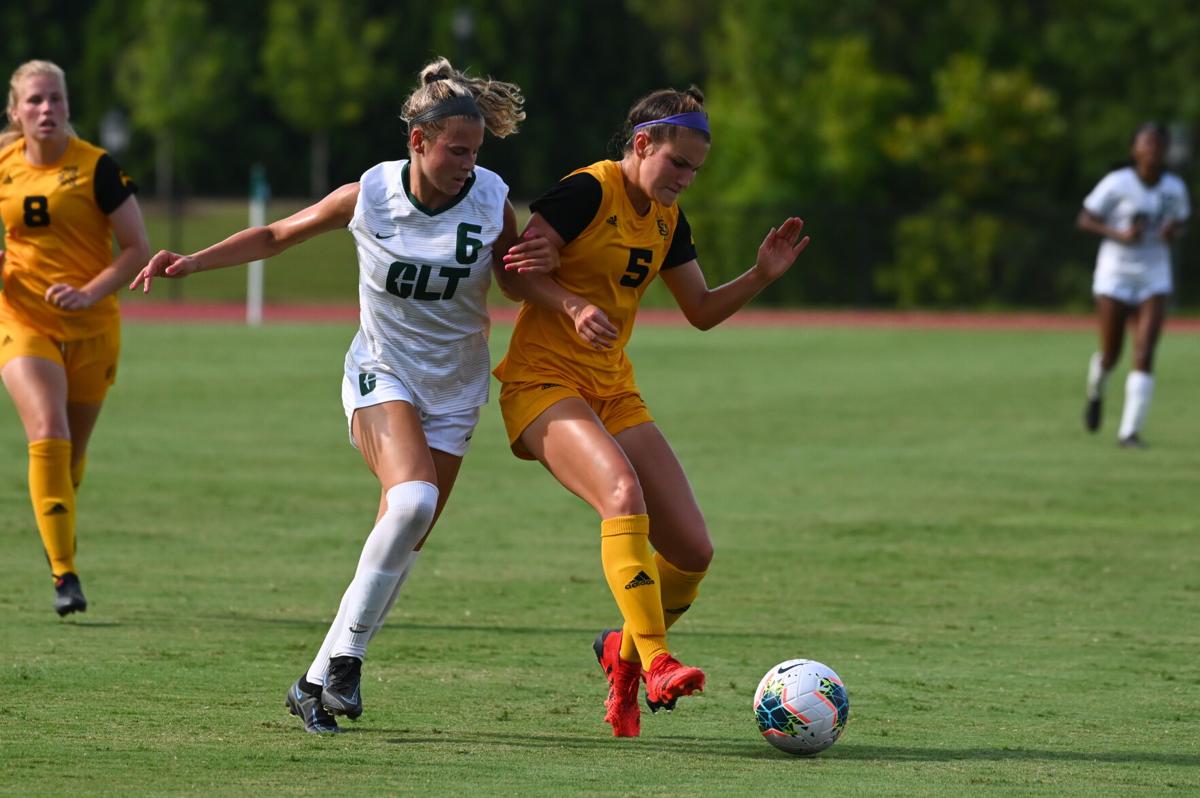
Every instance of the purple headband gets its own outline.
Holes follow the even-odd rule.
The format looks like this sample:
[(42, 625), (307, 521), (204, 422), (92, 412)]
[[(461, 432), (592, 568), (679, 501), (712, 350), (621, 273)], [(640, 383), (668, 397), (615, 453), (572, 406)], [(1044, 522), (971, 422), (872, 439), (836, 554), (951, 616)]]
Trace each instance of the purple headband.
[(632, 130), (636, 131), (648, 126), (662, 124), (675, 125), (701, 131), (707, 135), (711, 135), (709, 130), (707, 113), (702, 112), (687, 112), (636, 124)]

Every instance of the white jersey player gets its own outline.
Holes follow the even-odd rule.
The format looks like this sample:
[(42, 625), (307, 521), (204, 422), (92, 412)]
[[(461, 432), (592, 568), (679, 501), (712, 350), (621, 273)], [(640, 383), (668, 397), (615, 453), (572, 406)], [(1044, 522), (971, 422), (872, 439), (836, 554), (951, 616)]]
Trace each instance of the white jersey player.
[(269, 226), (250, 228), (192, 255), (159, 252), (130, 286), (149, 290), (153, 277), (175, 277), (268, 257), (321, 233), (348, 227), (353, 236), (359, 263), (360, 327), (346, 357), (342, 393), (352, 441), (381, 484), (379, 512), (336, 616), (311, 666), (288, 691), (286, 705), (310, 733), (337, 732), (336, 714), (356, 718), (362, 713), (361, 666), (369, 643), (390, 610), (452, 488), (482, 407), (487, 402), (489, 379), (486, 297), (492, 273), (504, 284), (505, 270), (550, 272), (558, 266), (557, 250), (541, 237), (518, 238), (515, 214), (502, 179), (475, 163), (486, 129), (501, 137), (513, 133), (524, 116), (519, 88), (511, 84), (465, 76), (441, 58), (425, 67), (401, 114), (409, 126), (409, 159), (381, 163), (312, 206)]
[(1125, 384), (1125, 401), (1117, 440), (1123, 447), (1142, 448), (1146, 445), (1140, 435), (1153, 393), (1152, 361), (1165, 314), (1166, 299), (1173, 289), (1170, 243), (1180, 234), (1190, 213), (1189, 195), (1181, 178), (1164, 170), (1167, 130), (1157, 123), (1147, 123), (1136, 131), (1132, 147), (1133, 165), (1108, 173), (1084, 200), (1076, 225), (1103, 238), (1097, 257), (1093, 286), (1100, 326), (1100, 350), (1091, 356), (1086, 386), (1085, 427), (1094, 433), (1100, 426), (1105, 382), (1120, 355), (1127, 320), (1133, 319), (1135, 328), (1134, 364)]

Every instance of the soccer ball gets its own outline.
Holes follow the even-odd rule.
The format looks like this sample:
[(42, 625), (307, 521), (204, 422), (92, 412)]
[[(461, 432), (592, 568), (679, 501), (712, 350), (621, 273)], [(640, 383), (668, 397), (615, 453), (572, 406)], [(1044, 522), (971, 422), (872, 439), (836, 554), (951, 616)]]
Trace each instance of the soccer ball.
[(849, 718), (850, 707), (847, 692), (840, 677), (823, 663), (805, 659), (792, 659), (772, 667), (762, 678), (755, 693), (753, 704), (759, 730), (767, 741), (780, 750), (799, 756), (814, 755), (832, 746), (842, 733)]

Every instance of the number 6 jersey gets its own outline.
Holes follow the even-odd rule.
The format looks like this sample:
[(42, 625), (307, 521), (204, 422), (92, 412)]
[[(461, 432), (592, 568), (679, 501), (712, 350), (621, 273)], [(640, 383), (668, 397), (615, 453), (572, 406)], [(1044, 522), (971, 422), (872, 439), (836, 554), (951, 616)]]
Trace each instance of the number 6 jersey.
[(367, 354), (346, 367), (361, 372), (388, 372), (406, 383), (422, 412), (440, 416), (486, 405), (489, 385), (488, 317), (485, 301), (490, 285), (494, 243), (502, 230), (508, 187), (497, 174), (478, 166), (457, 196), (436, 211), (423, 205), (410, 191), (408, 160), (380, 163), (361, 175), (356, 209), (348, 228), (353, 235), (359, 264), (360, 327), (351, 350)]

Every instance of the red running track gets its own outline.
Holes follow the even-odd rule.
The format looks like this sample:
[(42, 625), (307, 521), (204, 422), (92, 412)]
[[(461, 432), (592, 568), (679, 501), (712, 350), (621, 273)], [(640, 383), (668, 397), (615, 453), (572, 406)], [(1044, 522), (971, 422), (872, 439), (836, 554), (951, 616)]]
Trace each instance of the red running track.
[[(772, 327), (851, 327), (897, 329), (1030, 330), (1052, 331), (1065, 330), (1095, 330), (1096, 323), (1092, 315), (1017, 312), (1013, 313), (862, 310), (767, 310), (752, 309), (743, 311), (730, 319), (726, 325)], [(211, 303), (127, 302), (122, 304), (122, 315), (125, 320), (144, 322), (211, 322), (239, 323), (245, 321), (245, 305), (238, 303)], [(263, 309), (266, 322), (328, 322), (351, 323), (358, 319), (357, 305), (296, 305), (269, 305)], [(680, 312), (673, 309), (642, 309), (638, 315), (638, 322), (663, 325), (682, 325), (686, 323)], [(1172, 332), (1200, 332), (1200, 318), (1173, 318), (1168, 316), (1167, 327)], [(510, 307), (491, 308), (492, 320), (503, 323), (512, 321), (517, 313)]]

